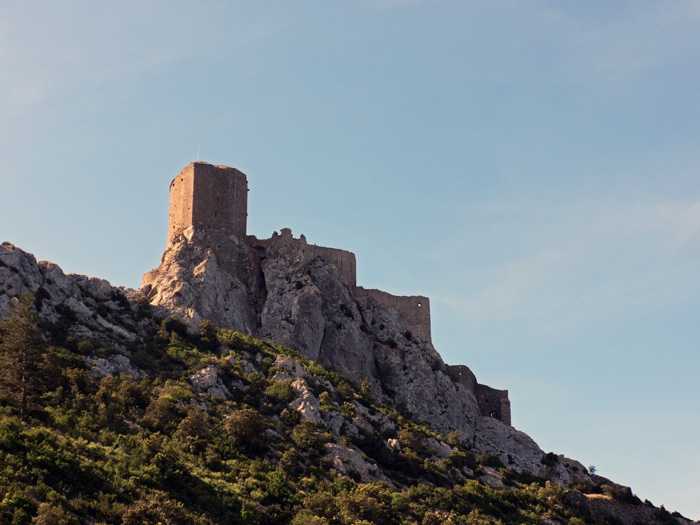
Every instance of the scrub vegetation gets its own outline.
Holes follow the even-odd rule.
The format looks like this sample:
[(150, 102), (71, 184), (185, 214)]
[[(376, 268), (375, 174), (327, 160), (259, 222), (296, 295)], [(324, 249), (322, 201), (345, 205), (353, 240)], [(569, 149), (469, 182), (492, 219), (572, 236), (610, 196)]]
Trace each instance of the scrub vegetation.
[[(102, 348), (99, 341), (72, 338), (63, 324), (42, 324), (22, 297), (9, 319), (0, 324), (2, 368), (0, 419), (0, 524), (143, 523), (194, 524), (237, 523), (349, 524), (540, 523), (547, 519), (573, 524), (591, 522), (584, 508), (566, 504), (566, 489), (504, 468), (497, 457), (475, 457), (456, 434), (440, 436), (389, 406), (376, 404), (365, 390), (291, 350), (204, 323), (198, 334), (188, 334), (185, 325), (175, 318), (156, 320), (145, 302), (134, 312), (153, 320), (148, 335), (125, 352), (133, 364), (148, 373), (138, 381), (124, 374), (92, 379), (84, 357), (108, 357), (115, 351)], [(296, 397), (290, 379), (279, 379), (284, 370), (273, 365), (281, 354), (304, 366), (308, 386), (320, 400), (320, 413), (337, 412), (342, 420), (340, 433), (306, 418), (288, 404)], [(329, 452), (331, 444), (359, 451), (364, 461), (384, 474), (381, 481), (363, 482), (359, 471), (339, 475)], [(237, 385), (226, 398), (199, 393), (190, 380), (192, 374), (214, 364), (228, 385)], [(361, 432), (349, 432), (359, 412), (374, 416)], [(496, 491), (483, 482), (487, 470), (501, 479), (505, 487)], [(437, 441), (453, 448), (446, 458), (429, 447)], [(659, 518), (673, 523), (674, 517), (660, 512)], [(595, 487), (578, 487), (583, 493)]]

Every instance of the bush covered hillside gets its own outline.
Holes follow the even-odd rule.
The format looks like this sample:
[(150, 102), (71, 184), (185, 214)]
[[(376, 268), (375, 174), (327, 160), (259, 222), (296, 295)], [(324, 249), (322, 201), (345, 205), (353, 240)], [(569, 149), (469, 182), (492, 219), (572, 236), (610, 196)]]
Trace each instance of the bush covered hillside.
[[(305, 359), (291, 350), (205, 323), (193, 336), (177, 318), (159, 318), (144, 298), (133, 301), (118, 293), (100, 299), (85, 291), (85, 302), (104, 323), (95, 323), (92, 330), (75, 330), (75, 314), (66, 308), (52, 320), (40, 319), (35, 312), (47, 298), (41, 293), (16, 299), (9, 318), (0, 325), (2, 404), (0, 411), (0, 524), (115, 523), (136, 524), (291, 523), (300, 524), (517, 523), (625, 523), (631, 515), (639, 522), (675, 523), (677, 518), (596, 475), (596, 484), (567, 488), (507, 470), (495, 456), (474, 456), (459, 435), (439, 436), (397, 407), (373, 403), (366, 385), (352, 385), (339, 375)], [(555, 464), (559, 457), (549, 453), (541, 461)]]

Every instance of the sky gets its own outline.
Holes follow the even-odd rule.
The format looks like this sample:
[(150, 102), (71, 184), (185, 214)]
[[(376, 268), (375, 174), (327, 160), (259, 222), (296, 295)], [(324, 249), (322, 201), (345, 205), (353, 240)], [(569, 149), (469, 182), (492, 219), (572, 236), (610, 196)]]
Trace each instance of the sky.
[(286, 226), (312, 243), (351, 250), (357, 255), (358, 284), (398, 294), (419, 294), (431, 297), (433, 342), (447, 363), (469, 365), (481, 383), (510, 390), (514, 426), (532, 436), (543, 449), (573, 457), (656, 504), (700, 520), (700, 323), (700, 4), (689, 0), (617, 2), (383, 0), (346, 2), (297, 1), (33, 2), (5, 0), (0, 6), (0, 237), (66, 271), (102, 277), (115, 285), (138, 288), (142, 274), (158, 265), (167, 240), (168, 185), (184, 166), (198, 159), (241, 169), (250, 181), (248, 232), (264, 238)]

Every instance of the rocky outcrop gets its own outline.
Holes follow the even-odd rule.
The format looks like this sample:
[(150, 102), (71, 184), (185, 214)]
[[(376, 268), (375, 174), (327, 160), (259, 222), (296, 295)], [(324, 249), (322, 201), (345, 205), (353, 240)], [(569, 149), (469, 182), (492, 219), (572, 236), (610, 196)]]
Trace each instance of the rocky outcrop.
[[(343, 264), (349, 260), (347, 251), (337, 255), (335, 250), (309, 246), (304, 237), (295, 240), (287, 228), (269, 239), (239, 238), (223, 230), (189, 228), (173, 239), (163, 255), (161, 266), (144, 275), (141, 291), (153, 304), (165, 307), (187, 322), (194, 331), (205, 318), (226, 328), (250, 334), (298, 350), (305, 357), (337, 371), (357, 385), (366, 383), (375, 399), (392, 403), (444, 435), (455, 431), (479, 453), (498, 455), (508, 467), (565, 482), (588, 476), (582, 465), (560, 461), (550, 465), (542, 462), (544, 453), (530, 437), (510, 426), (510, 406), (506, 391), (480, 385), (468, 366), (447, 366), (430, 342), (429, 313), (420, 301), (410, 313), (402, 306), (414, 299), (427, 302), (426, 298), (401, 298), (375, 290), (365, 290), (355, 286), (354, 275)], [(305, 418), (319, 423), (324, 419), (299, 370), (282, 360), (275, 379), (292, 380), (297, 397), (294, 402)]]
[(189, 227), (167, 247), (160, 267), (144, 275), (141, 291), (154, 304), (164, 306), (188, 322), (194, 331), (204, 318), (225, 327), (260, 337), (300, 351), (305, 357), (337, 371), (358, 385), (367, 379), (372, 394), (376, 399), (389, 401), (409, 411), (413, 416), (445, 434), (457, 430), (466, 439), (473, 439), (477, 419), (481, 413), (475, 395), (476, 380), (466, 366), (456, 371), (446, 365), (425, 335), (430, 330), (419, 330), (416, 336), (400, 310), (371, 298), (377, 296), (355, 287), (349, 276), (332, 261), (309, 256), (309, 246), (304, 239), (294, 239), (288, 229), (266, 241), (247, 242), (220, 230), (199, 230)]
[(97, 380), (106, 377), (112, 377), (118, 374), (122, 374), (131, 377), (136, 380), (140, 380), (146, 377), (146, 373), (134, 366), (126, 356), (117, 354), (108, 358), (92, 357), (85, 357), (85, 361), (89, 369), (88, 373), (92, 378)]
[(594, 523), (617, 523), (626, 525), (649, 524), (660, 524), (675, 523), (679, 525), (690, 525), (698, 523), (687, 519), (675, 513), (672, 515), (663, 508), (656, 508), (648, 502), (642, 503), (634, 499), (630, 490), (628, 498), (620, 494), (585, 494), (571, 489), (564, 494), (564, 502), (570, 507), (586, 513)]
[(324, 446), (325, 458), (330, 461), (332, 470), (341, 475), (353, 477), (359, 481), (366, 483), (378, 481), (383, 481), (393, 488), (395, 488), (395, 484), (385, 476), (377, 466), (370, 463), (364, 459), (361, 452), (355, 447), (351, 446), (347, 447), (334, 443), (326, 443)]
[(279, 368), (284, 369), (289, 377), (300, 378), (306, 377), (307, 373), (301, 365), (292, 359), (286, 356), (278, 355), (273, 365), (273, 366)]
[(320, 411), (320, 404), (319, 400), (312, 392), (306, 382), (303, 378), (298, 378), (292, 382), (292, 387), (296, 398), (289, 404), (293, 409), (298, 410), (303, 418), (314, 422), (321, 423), (322, 419)]
[[(0, 245), (0, 320), (8, 315), (13, 297), (21, 293), (29, 293), (35, 296), (34, 305), (41, 317), (50, 324), (61, 324), (69, 338), (97, 345), (110, 352), (124, 353), (129, 345), (140, 339), (149, 320), (142, 316), (142, 309), (135, 301), (138, 294), (133, 290), (113, 287), (105, 280), (72, 274), (66, 274), (54, 263), (36, 260), (34, 256), (6, 242)], [(99, 368), (103, 366), (120, 368), (118, 362), (112, 359), (111, 364), (103, 363), (95, 365)]]
[[(507, 466), (565, 482), (586, 475), (583, 466), (561, 461), (552, 467), (541, 464), (544, 453), (528, 436), (495, 419), (484, 417), (475, 395), (480, 385), (467, 366), (446, 366), (430, 342), (412, 332), (401, 312), (379, 302), (357, 299), (362, 294), (335, 265), (318, 257), (311, 258), (299, 253), (301, 245), (289, 235), (277, 236), (265, 246), (252, 246), (224, 232), (187, 230), (166, 250), (161, 267), (145, 275), (142, 291), (163, 315), (174, 313), (195, 329), (206, 318), (224, 327), (254, 335), (298, 349), (304, 356), (338, 371), (358, 386), (366, 380), (375, 399), (389, 401), (445, 435), (454, 430), (479, 453), (497, 454)], [(135, 301), (139, 292), (113, 287), (105, 280), (63, 273), (56, 264), (38, 261), (31, 255), (7, 243), (0, 247), (0, 318), (8, 313), (12, 297), (24, 291), (34, 293), (36, 307), (47, 322), (63, 324), (68, 337), (106, 350), (107, 357), (89, 357), (90, 374), (97, 378), (120, 373), (140, 379), (144, 374), (127, 360), (128, 347), (138, 341), (150, 320), (141, 313), (150, 305)], [(308, 390), (303, 367), (287, 357), (274, 362), (279, 380), (293, 380), (297, 407), (307, 418), (333, 427), (344, 423), (332, 411), (321, 415), (317, 400)], [(220, 382), (218, 370), (202, 370), (190, 379), (196, 389), (218, 397), (229, 397), (232, 391)], [(376, 415), (363, 414), (360, 406), (357, 421), (346, 425), (350, 434), (359, 433), (372, 422), (386, 432), (388, 421), (371, 421)], [(245, 370), (260, 373), (251, 361), (244, 361)]]
[(195, 230), (190, 227), (177, 237), (175, 242), (167, 246), (160, 267), (144, 275), (141, 290), (149, 299), (152, 304), (162, 306), (196, 328), (205, 319), (233, 330), (258, 336), (257, 307), (264, 289), (258, 256), (248, 245), (229, 233), (219, 230), (209, 231)]
[(198, 391), (217, 398), (226, 399), (232, 396), (228, 388), (224, 385), (219, 375), (220, 371), (220, 367), (214, 364), (205, 368), (190, 376), (190, 382), (194, 388)]
[(591, 479), (586, 468), (580, 463), (560, 455), (551, 454), (545, 454), (535, 442), (526, 434), (493, 418), (479, 417), (476, 422), (473, 444), (473, 450), (478, 454), (486, 454), (498, 456), (504, 465), (517, 471), (530, 473), (559, 483), (568, 484), (576, 480), (590, 483)]

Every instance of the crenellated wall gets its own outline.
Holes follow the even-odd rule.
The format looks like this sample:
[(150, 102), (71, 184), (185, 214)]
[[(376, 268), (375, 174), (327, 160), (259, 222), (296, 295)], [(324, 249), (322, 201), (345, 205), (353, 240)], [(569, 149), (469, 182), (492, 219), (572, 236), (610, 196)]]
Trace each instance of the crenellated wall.
[(307, 261), (318, 257), (336, 267), (346, 282), (353, 290), (353, 294), (363, 307), (367, 308), (370, 302), (392, 309), (398, 312), (404, 322), (410, 329), (411, 333), (427, 342), (431, 342), (430, 315), (430, 307), (429, 298), (422, 296), (397, 296), (380, 290), (363, 288), (356, 286), (356, 255), (349, 251), (308, 244), (304, 235), (296, 239), (289, 228), (283, 228), (278, 235), (277, 231), (269, 239), (259, 239), (253, 235), (246, 236), (246, 242), (251, 246), (267, 251), (274, 246), (278, 249), (283, 246), (296, 256), (301, 257)]

